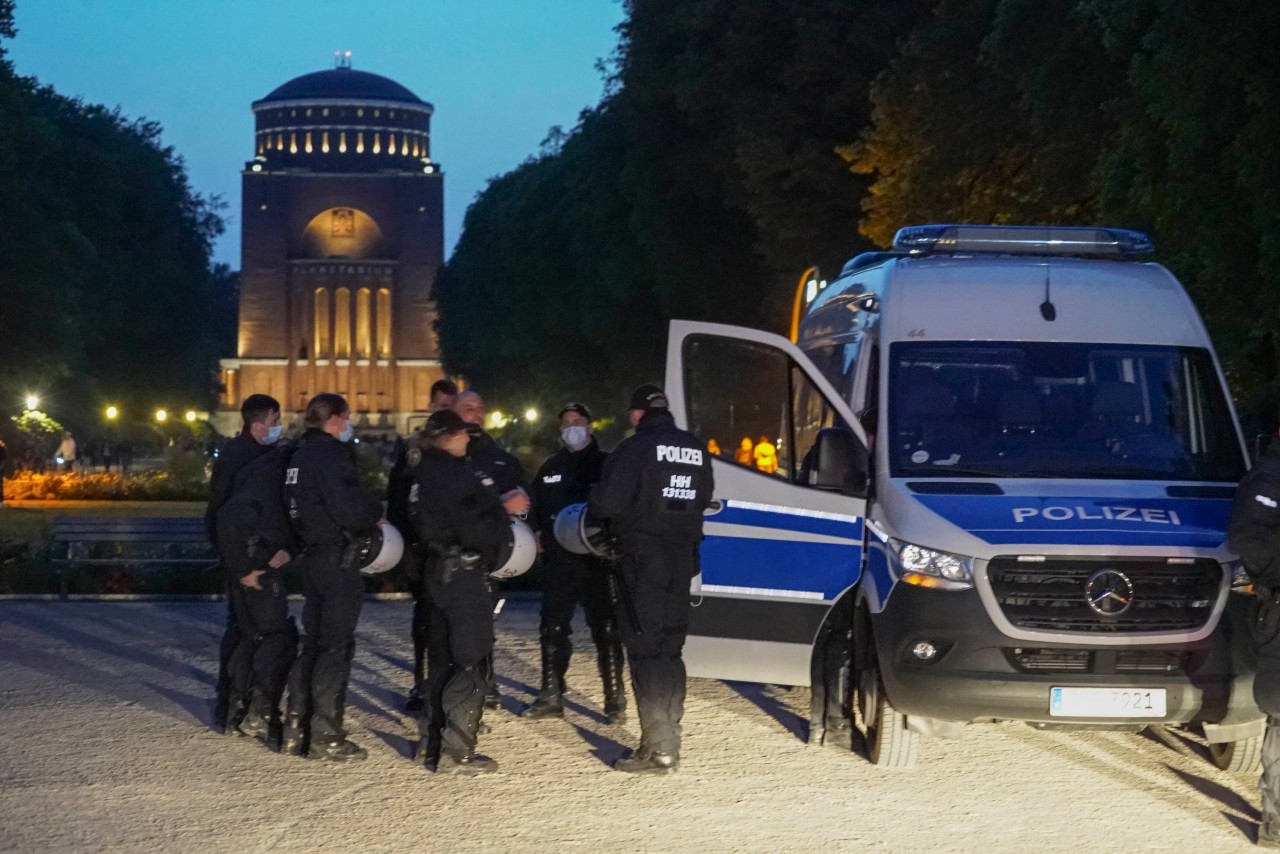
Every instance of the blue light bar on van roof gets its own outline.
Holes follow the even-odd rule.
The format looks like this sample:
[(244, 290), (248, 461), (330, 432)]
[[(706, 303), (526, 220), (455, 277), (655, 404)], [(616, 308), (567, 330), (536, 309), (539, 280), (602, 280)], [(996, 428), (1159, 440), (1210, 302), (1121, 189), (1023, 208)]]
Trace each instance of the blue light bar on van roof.
[(893, 247), (914, 254), (943, 253), (983, 253), (1112, 257), (1130, 257), (1152, 253), (1155, 249), (1151, 238), (1143, 233), (1125, 229), (1090, 227), (948, 225), (925, 225), (901, 228), (894, 237)]

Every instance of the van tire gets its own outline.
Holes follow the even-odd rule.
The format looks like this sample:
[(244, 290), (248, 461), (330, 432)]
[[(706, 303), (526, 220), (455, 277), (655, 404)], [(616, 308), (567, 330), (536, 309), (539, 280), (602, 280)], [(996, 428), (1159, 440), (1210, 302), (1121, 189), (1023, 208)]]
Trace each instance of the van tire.
[(907, 716), (896, 710), (888, 700), (878, 670), (874, 649), (868, 649), (863, 659), (863, 668), (859, 673), (857, 684), (858, 700), (857, 705), (862, 717), (869, 760), (878, 767), (902, 769), (914, 767), (918, 757), (920, 735), (907, 729)]
[(1229, 773), (1248, 774), (1255, 774), (1260, 771), (1262, 763), (1262, 748), (1264, 736), (1259, 735), (1239, 740), (1208, 745), (1210, 759), (1216, 767)]

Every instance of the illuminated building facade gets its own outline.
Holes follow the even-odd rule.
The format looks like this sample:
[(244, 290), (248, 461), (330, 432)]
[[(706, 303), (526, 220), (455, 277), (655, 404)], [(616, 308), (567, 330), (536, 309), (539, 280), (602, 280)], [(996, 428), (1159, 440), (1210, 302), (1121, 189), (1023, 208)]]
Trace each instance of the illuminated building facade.
[(443, 258), (443, 174), (430, 156), (430, 124), (433, 108), (404, 87), (384, 77), (354, 69), (341, 57), (337, 68), (296, 77), (252, 105), (255, 116), (255, 155), (242, 172), (242, 247), (237, 356), (221, 362), (223, 391), (216, 426), (226, 434), (238, 430), (238, 407), (250, 393), (268, 393), (281, 402), (286, 423), (299, 420), (307, 399), (321, 391), (337, 392), (349, 400), (358, 426), (406, 433), (425, 417), (431, 384), (442, 376), (433, 324), (436, 316), (430, 288)]

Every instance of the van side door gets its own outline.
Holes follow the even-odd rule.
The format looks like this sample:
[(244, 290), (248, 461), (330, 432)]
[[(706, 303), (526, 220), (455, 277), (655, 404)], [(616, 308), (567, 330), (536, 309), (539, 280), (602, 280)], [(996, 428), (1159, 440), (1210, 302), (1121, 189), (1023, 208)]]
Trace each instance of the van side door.
[(808, 686), (813, 642), (831, 605), (859, 579), (869, 466), (865, 433), (846, 405), (814, 364), (789, 340), (767, 332), (718, 324), (672, 321), (669, 332), (666, 386), (675, 421), (701, 438), (711, 450), (715, 484), (714, 501), (706, 513), (700, 575), (691, 582), (693, 601), (685, 660), (689, 675)]

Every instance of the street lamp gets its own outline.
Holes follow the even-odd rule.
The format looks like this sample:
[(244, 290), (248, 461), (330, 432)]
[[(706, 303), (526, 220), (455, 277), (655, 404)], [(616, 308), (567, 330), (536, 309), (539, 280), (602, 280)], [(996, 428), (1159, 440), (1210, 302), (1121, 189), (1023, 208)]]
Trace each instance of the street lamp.
[(197, 418), (197, 413), (193, 410), (187, 410), (184, 417), (187, 422), (195, 422)]
[(155, 420), (162, 423), (167, 420), (168, 414), (166, 410), (162, 408), (156, 410), (155, 415)]
[(27, 410), (35, 410), (38, 408), (40, 401), (38, 396), (34, 394), (28, 394), (25, 398), (25, 405)]
[(119, 414), (119, 409), (114, 405), (108, 405), (105, 410), (105, 417), (109, 420), (114, 420), (118, 418)]
[(530, 407), (525, 411), (524, 416), (526, 420), (532, 422), (536, 421), (538, 417), (538, 411), (534, 408)]

